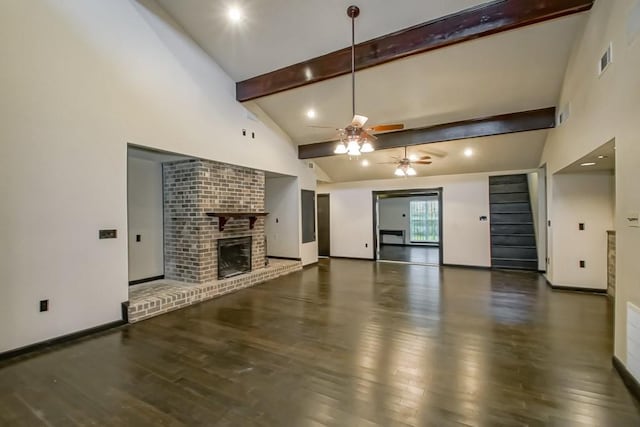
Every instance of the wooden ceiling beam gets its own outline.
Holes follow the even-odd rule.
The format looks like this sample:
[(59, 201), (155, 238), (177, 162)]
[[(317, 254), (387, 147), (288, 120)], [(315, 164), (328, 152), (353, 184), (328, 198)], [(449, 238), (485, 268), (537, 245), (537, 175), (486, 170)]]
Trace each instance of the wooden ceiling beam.
[[(364, 42), (356, 45), (356, 69), (361, 70), (413, 55), (438, 49), (471, 40), (565, 16), (590, 10), (595, 0), (500, 0), (475, 7)], [(351, 49), (348, 47), (337, 51), (271, 72), (236, 83), (236, 99), (241, 102), (251, 100), (347, 74), (351, 72)], [(345, 29), (349, 22), (345, 18)]]
[[(473, 119), (422, 128), (379, 134), (373, 146), (377, 150), (473, 138), (508, 134), (554, 128), (556, 121), (556, 110), (554, 106), (544, 109), (527, 111)], [(298, 159), (309, 159), (321, 157), (333, 156), (337, 141), (322, 142), (298, 146)]]

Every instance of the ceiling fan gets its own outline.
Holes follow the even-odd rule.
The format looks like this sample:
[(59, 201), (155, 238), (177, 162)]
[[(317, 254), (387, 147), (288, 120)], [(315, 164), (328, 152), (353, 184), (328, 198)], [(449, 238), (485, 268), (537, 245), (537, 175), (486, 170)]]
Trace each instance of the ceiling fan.
[(404, 158), (396, 157), (392, 157), (395, 161), (387, 162), (383, 162), (378, 164), (397, 164), (396, 169), (394, 173), (397, 176), (415, 176), (417, 173), (412, 165), (428, 165), (432, 164), (431, 156), (426, 155), (418, 157), (419, 156), (407, 156), (407, 148), (405, 145), (404, 150)]
[(351, 123), (345, 127), (337, 129), (338, 132), (339, 142), (334, 152), (336, 154), (347, 154), (350, 156), (357, 156), (374, 151), (374, 147), (371, 143), (378, 139), (370, 132), (381, 132), (404, 129), (404, 124), (390, 124), (373, 126), (368, 128), (364, 127), (368, 119), (366, 116), (356, 114), (355, 101), (355, 19), (360, 15), (360, 9), (356, 6), (352, 5), (347, 8), (347, 14), (351, 19), (352, 40), (351, 47), (351, 67), (352, 89), (352, 108), (353, 118)]

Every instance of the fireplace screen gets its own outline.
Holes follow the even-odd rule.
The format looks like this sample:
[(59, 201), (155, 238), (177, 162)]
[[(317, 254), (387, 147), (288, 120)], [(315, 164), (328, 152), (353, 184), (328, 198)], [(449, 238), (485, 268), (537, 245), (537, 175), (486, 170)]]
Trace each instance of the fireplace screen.
[(245, 237), (222, 239), (218, 240), (218, 279), (222, 279), (249, 272), (251, 271), (251, 258), (252, 236)]

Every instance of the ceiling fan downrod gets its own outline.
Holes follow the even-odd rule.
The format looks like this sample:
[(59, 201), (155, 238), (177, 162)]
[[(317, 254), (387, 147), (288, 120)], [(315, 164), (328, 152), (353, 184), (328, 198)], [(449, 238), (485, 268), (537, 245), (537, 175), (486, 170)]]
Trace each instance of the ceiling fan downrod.
[(352, 24), (352, 31), (351, 60), (352, 88), (352, 115), (355, 116), (356, 115), (355, 100), (355, 18), (359, 17), (360, 11), (359, 7), (352, 5), (347, 8), (347, 15), (351, 18)]

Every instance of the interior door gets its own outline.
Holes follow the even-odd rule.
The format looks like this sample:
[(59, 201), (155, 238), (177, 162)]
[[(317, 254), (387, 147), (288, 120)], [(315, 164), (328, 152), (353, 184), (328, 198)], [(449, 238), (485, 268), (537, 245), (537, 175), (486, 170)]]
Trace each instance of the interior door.
[(318, 194), (317, 200), (318, 220), (318, 256), (330, 257), (330, 198), (329, 194)]

